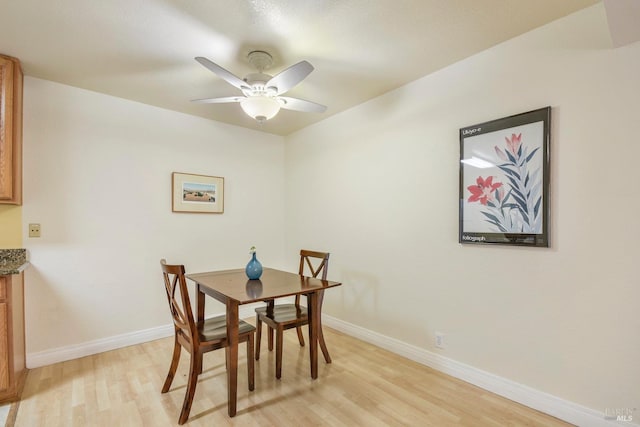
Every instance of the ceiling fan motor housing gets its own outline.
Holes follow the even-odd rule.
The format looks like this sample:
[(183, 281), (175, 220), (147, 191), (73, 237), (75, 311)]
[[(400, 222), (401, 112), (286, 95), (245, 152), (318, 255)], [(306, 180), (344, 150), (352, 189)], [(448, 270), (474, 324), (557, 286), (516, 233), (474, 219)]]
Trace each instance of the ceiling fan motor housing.
[(247, 96), (255, 95), (270, 96), (275, 96), (277, 93), (277, 88), (273, 87), (266, 87), (266, 83), (273, 77), (269, 75), (262, 73), (253, 73), (248, 75), (243, 79), (250, 87), (250, 91), (242, 91)]
[(247, 75), (243, 80), (250, 85), (251, 90), (244, 93), (247, 96), (275, 96), (277, 93), (277, 88), (267, 88), (266, 84), (273, 76), (262, 72), (266, 69), (270, 68), (273, 64), (273, 59), (271, 55), (264, 51), (257, 50), (249, 53), (247, 57), (250, 64), (256, 68), (258, 72)]

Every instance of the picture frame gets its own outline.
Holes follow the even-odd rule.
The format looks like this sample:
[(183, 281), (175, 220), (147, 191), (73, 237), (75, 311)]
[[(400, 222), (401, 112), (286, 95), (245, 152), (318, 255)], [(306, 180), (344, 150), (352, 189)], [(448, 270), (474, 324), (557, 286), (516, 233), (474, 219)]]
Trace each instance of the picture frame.
[(498, 244), (541, 247), (549, 247), (549, 179), (551, 106), (462, 128), (459, 132), (460, 148), (459, 215), (459, 244)]
[(224, 177), (210, 176), (177, 172), (172, 172), (172, 212), (201, 213), (224, 213)]

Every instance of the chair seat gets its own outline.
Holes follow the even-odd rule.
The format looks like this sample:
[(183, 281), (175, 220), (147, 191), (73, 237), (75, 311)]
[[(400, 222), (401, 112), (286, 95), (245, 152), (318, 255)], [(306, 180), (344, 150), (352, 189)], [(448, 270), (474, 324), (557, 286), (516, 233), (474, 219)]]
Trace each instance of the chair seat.
[[(227, 334), (226, 327), (226, 315), (222, 315), (207, 319), (206, 319), (203, 325), (198, 327), (200, 341), (213, 341), (226, 339)], [(254, 326), (242, 320), (239, 320), (239, 334), (244, 334), (252, 332), (256, 329)]]
[(264, 318), (270, 319), (278, 323), (287, 323), (296, 320), (302, 320), (308, 318), (308, 312), (307, 307), (301, 306), (299, 312), (295, 304), (279, 304), (274, 306), (273, 314), (268, 316), (266, 307), (259, 307), (255, 309), (256, 313)]

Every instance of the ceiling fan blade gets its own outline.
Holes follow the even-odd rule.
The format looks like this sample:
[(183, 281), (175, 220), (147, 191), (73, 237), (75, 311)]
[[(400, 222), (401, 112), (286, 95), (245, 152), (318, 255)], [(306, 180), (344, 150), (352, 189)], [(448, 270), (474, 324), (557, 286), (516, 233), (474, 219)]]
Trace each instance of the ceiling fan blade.
[(312, 72), (314, 68), (308, 61), (302, 61), (293, 65), (271, 78), (265, 85), (266, 88), (272, 87), (276, 88), (276, 94), (279, 95), (289, 90), (298, 84)]
[(208, 69), (232, 85), (240, 89), (248, 89), (249, 87), (245, 81), (241, 79), (222, 67), (206, 58), (202, 57), (196, 57), (195, 60)]
[(281, 108), (298, 111), (305, 112), (311, 112), (322, 113), (326, 111), (327, 107), (323, 105), (309, 101), (296, 98), (288, 97), (278, 97), (277, 99), (282, 102)]
[(246, 97), (238, 96), (232, 96), (230, 97), (208, 98), (204, 99), (200, 99), (192, 100), (192, 102), (201, 103), (230, 103), (241, 102)]

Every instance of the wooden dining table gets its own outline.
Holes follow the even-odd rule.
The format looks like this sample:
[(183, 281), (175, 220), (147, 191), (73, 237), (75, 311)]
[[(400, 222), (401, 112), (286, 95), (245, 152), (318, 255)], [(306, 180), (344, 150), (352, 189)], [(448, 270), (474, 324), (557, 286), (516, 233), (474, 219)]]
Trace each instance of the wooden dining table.
[(308, 303), (310, 366), (312, 380), (318, 377), (318, 332), (321, 325), (320, 300), (319, 294), (328, 288), (340, 286), (340, 282), (319, 279), (270, 268), (265, 268), (259, 280), (249, 280), (246, 275), (244, 269), (225, 270), (189, 274), (185, 276), (196, 283), (197, 322), (203, 322), (205, 315), (205, 294), (225, 304), (226, 310), (228, 344), (227, 353), (228, 413), (230, 417), (235, 416), (237, 403), (238, 344), (239, 305), (298, 295), (306, 295)]

